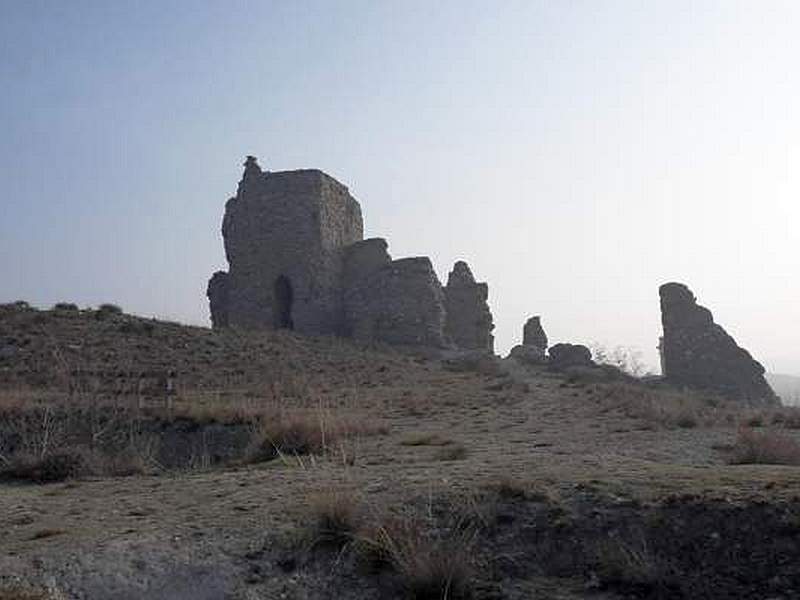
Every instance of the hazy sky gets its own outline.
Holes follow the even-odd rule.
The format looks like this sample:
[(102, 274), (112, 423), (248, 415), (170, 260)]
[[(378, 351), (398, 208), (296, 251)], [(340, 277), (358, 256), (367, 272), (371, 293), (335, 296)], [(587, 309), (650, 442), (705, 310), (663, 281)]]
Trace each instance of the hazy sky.
[(266, 170), (319, 167), (345, 183), (363, 207), (367, 235), (387, 237), (393, 256), (430, 255), (443, 281), (455, 259), (467, 259), (478, 279), (488, 281), (500, 351), (518, 342), (525, 317), (540, 313), (551, 340), (638, 347), (653, 365), (660, 328), (657, 286), (672, 279), (686, 282), (722, 324), (770, 370), (800, 374), (800, 7), (797, 1), (531, 2), (331, 2), (44, 2), (0, 0), (0, 301), (116, 303), (133, 312), (207, 324), (205, 286), (210, 273), (226, 266), (219, 230), (225, 201), (235, 192), (245, 154), (256, 154)]

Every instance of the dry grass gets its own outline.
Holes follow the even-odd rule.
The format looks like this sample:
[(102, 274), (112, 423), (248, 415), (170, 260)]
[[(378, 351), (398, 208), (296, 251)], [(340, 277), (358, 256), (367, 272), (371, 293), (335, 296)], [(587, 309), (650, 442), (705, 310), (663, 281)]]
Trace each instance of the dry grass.
[[(262, 461), (282, 456), (317, 455), (338, 455), (344, 463), (353, 464), (358, 454), (358, 442), (362, 437), (388, 433), (388, 425), (373, 418), (363, 409), (341, 407), (294, 382), (291, 386), (269, 385), (262, 394), (180, 393), (153, 403), (127, 390), (114, 398), (98, 391), (102, 384), (75, 380), (65, 371), (64, 382), (70, 392), (17, 390), (0, 393), (0, 478), (46, 483), (90, 475), (109, 476), (129, 475), (165, 469), (157, 460), (159, 437), (153, 431), (178, 435), (195, 432), (198, 443), (188, 442), (179, 469), (209, 468), (215, 461), (207, 450), (206, 427), (212, 425), (239, 426), (245, 438), (251, 431), (250, 449), (228, 459)], [(290, 393), (307, 393), (303, 400), (284, 395)]]
[(454, 441), (450, 438), (435, 432), (415, 432), (407, 435), (400, 441), (400, 444), (406, 446), (445, 446), (454, 444)]
[(386, 518), (368, 530), (362, 531), (358, 539), (361, 556), (375, 566), (389, 566), (398, 576), (401, 584), (409, 598), (417, 600), (448, 600), (470, 597), (472, 581), (472, 566), (470, 560), (476, 535), (474, 529), (458, 526), (448, 529), (437, 528), (429, 520), (413, 515), (406, 516)]
[(653, 426), (668, 429), (685, 429), (699, 427), (727, 427), (742, 425), (752, 428), (763, 427), (770, 424), (779, 425), (786, 429), (800, 429), (800, 407), (781, 407), (751, 408), (735, 402), (727, 402), (716, 396), (696, 391), (664, 388), (653, 388), (642, 385), (620, 382), (615, 384), (597, 385), (594, 390), (605, 410), (621, 410), (625, 416), (640, 419)]
[(256, 462), (281, 457), (311, 455), (340, 456), (345, 463), (352, 464), (358, 451), (354, 444), (359, 438), (389, 433), (386, 425), (359, 413), (345, 414), (320, 406), (315, 409), (280, 410), (263, 417), (254, 429), (253, 439), (251, 443), (250, 460)]
[(732, 464), (755, 464), (800, 465), (800, 444), (796, 439), (778, 431), (770, 431), (758, 432), (747, 426), (741, 426), (739, 430), (728, 461)]
[(603, 407), (607, 410), (619, 410), (627, 417), (640, 419), (653, 426), (669, 429), (685, 429), (701, 426), (708, 427), (731, 423), (735, 414), (734, 409), (722, 407), (717, 399), (692, 391), (683, 391), (659, 388), (652, 388), (637, 384), (622, 383), (595, 386), (595, 390)]
[(358, 519), (360, 499), (351, 489), (333, 487), (314, 494), (309, 499), (311, 515), (314, 521), (314, 543), (330, 544), (340, 546), (352, 540), (358, 528)]
[(679, 579), (675, 568), (670, 562), (653, 550), (645, 535), (641, 533), (629, 535), (627, 539), (615, 538), (606, 540), (597, 545), (595, 552), (598, 576), (603, 585), (629, 591), (637, 596), (660, 598), (683, 597), (680, 592)]
[(11, 582), (5, 583), (0, 579), (0, 600), (62, 600), (64, 596), (52, 590), (20, 583), (18, 582)]

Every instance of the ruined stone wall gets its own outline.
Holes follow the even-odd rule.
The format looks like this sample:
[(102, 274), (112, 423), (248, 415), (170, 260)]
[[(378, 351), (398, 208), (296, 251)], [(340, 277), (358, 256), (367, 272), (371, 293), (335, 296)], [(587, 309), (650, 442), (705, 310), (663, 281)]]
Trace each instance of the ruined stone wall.
[[(227, 202), (222, 231), (230, 269), (226, 287), (227, 296), (224, 310), (220, 305), (221, 295), (216, 294), (217, 302), (210, 296), (218, 314), (226, 313), (228, 326), (270, 328), (290, 325), (299, 332), (311, 334), (341, 333), (344, 322), (342, 299), (343, 247), (363, 239), (363, 228), (360, 207), (342, 184), (318, 170), (307, 170), (264, 173), (250, 156), (236, 196)], [(284, 304), (291, 303), (291, 322), (286, 322)]]
[(350, 245), (344, 249), (344, 264), (343, 275), (345, 291), (355, 287), (361, 281), (392, 262), (391, 256), (388, 252), (388, 244), (384, 238), (372, 238)]
[(484, 283), (477, 283), (467, 263), (463, 261), (457, 261), (449, 275), (447, 285), (444, 290), (446, 315), (445, 334), (458, 348), (465, 349), (494, 351), (494, 339), (491, 333), (494, 328), (492, 315), (488, 305), (488, 285)]
[(289, 327), (306, 334), (335, 334), (396, 344), (449, 348), (451, 338), (459, 348), (493, 351), (492, 316), (487, 304), (488, 290), (486, 283), (476, 283), (466, 263), (458, 262), (448, 280), (447, 297), (427, 257), (392, 260), (384, 239), (363, 240), (363, 227), (360, 207), (342, 184), (318, 170), (263, 172), (253, 157), (248, 157), (236, 195), (226, 203), (222, 231), (229, 270), (215, 273), (207, 287), (213, 327), (270, 328)]
[(354, 338), (367, 341), (374, 340), (392, 344), (437, 347), (445, 347), (444, 326), (445, 321), (444, 292), (428, 257), (397, 259), (367, 274), (349, 287), (346, 292), (345, 303), (349, 331)]
[(688, 287), (679, 283), (667, 283), (659, 289), (662, 315), (663, 337), (660, 345), (665, 378), (671, 382), (692, 387), (717, 391), (730, 398), (758, 404), (777, 402), (777, 398), (764, 377), (765, 369), (744, 349), (739, 347), (733, 338), (719, 325), (715, 323), (711, 312), (706, 308), (697, 304), (695, 297)]

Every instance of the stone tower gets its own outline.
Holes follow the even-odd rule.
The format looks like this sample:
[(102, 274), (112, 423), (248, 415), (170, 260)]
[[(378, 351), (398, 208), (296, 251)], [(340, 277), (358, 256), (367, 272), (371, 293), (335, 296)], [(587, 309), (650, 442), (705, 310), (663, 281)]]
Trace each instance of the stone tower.
[(263, 172), (254, 157), (248, 156), (236, 196), (226, 203), (222, 229), (229, 271), (215, 273), (207, 287), (214, 327), (271, 328), (290, 328), (308, 334), (340, 334), (344, 328), (343, 291), (343, 248), (363, 239), (363, 226), (360, 206), (345, 186), (319, 170), (304, 170), (277, 172)]

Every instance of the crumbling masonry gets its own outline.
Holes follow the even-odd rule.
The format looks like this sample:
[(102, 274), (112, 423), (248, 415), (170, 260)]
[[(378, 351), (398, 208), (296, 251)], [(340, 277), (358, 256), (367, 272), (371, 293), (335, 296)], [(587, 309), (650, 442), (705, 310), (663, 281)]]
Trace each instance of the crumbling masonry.
[(441, 285), (427, 256), (392, 260), (385, 240), (378, 238), (364, 240), (361, 208), (345, 186), (319, 170), (263, 172), (254, 157), (248, 157), (236, 196), (227, 201), (222, 230), (229, 271), (214, 273), (207, 286), (212, 324), (215, 328), (293, 329), (304, 334), (331, 334), (397, 344), (493, 351), (492, 316), (487, 303), (487, 284), (476, 282), (466, 262), (457, 262), (445, 288)]

